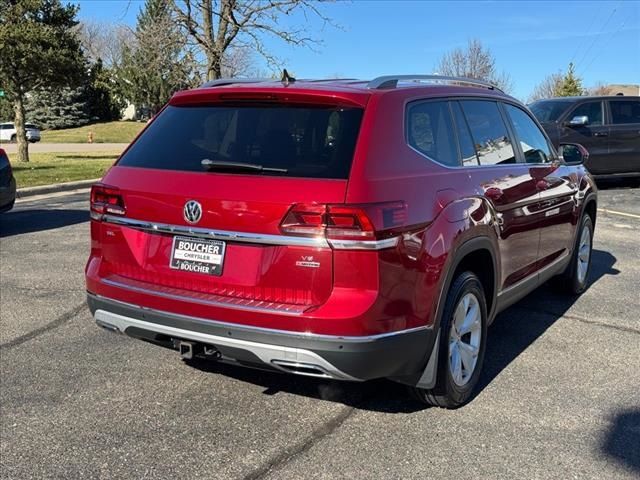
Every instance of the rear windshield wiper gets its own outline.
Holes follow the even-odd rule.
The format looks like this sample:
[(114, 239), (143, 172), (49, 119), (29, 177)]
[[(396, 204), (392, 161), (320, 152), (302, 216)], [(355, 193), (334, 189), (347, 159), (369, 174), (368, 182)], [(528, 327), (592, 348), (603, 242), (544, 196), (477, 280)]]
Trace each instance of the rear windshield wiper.
[(265, 167), (261, 165), (248, 163), (227, 161), (219, 161), (207, 159), (203, 159), (201, 162), (201, 166), (208, 171), (227, 171), (231, 170), (240, 171), (263, 172), (272, 173), (286, 173), (289, 171), (283, 168)]

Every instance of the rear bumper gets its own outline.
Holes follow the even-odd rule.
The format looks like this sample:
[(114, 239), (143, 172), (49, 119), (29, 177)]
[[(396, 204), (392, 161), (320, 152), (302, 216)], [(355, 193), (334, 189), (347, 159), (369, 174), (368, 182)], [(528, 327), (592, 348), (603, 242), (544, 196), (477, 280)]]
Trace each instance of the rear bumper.
[(423, 370), (430, 353), (428, 347), (433, 344), (433, 330), (424, 327), (379, 335), (355, 337), (308, 334), (239, 325), (203, 319), (145, 308), (88, 293), (88, 304), (97, 323), (102, 327), (174, 349), (177, 341), (184, 340), (215, 347), (222, 355), (221, 361), (259, 368), (267, 368), (296, 374), (344, 380), (358, 381), (388, 377), (400, 378), (412, 375)]

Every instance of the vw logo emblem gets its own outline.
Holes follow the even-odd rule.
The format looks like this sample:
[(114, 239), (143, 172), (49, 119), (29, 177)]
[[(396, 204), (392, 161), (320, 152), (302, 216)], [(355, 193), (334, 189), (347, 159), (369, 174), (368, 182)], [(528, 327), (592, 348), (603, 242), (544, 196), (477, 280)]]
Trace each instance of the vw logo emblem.
[(185, 220), (189, 223), (194, 224), (198, 223), (201, 218), (202, 214), (202, 208), (200, 203), (194, 200), (189, 200), (184, 206), (183, 212)]

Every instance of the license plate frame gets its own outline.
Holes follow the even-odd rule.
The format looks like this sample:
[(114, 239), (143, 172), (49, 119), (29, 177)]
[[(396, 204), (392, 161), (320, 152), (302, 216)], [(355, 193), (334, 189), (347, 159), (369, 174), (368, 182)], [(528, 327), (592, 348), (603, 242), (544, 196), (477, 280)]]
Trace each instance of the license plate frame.
[[(192, 273), (214, 276), (221, 276), (225, 259), (226, 247), (226, 242), (218, 240), (195, 237), (183, 236), (173, 236), (169, 265), (171, 269)], [(195, 245), (204, 245), (204, 247), (195, 247)]]

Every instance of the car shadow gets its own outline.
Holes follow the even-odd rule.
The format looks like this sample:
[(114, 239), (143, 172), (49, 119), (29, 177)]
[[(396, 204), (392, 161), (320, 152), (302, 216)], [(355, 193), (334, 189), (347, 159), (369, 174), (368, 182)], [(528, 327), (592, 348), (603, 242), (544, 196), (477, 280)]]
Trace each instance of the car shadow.
[(640, 409), (636, 408), (627, 410), (617, 414), (612, 419), (610, 427), (606, 433), (603, 441), (602, 448), (604, 453), (635, 473), (640, 474)]
[[(409, 397), (407, 387), (384, 379), (359, 383), (343, 382), (277, 373), (277, 372), (254, 370), (242, 367), (202, 360), (190, 360), (187, 364), (201, 371), (218, 374), (256, 385), (264, 388), (263, 394), (272, 395), (282, 392), (345, 404), (359, 409), (387, 413), (411, 413), (429, 408)], [(551, 287), (544, 285), (532, 293), (526, 298), (498, 316), (490, 329), (483, 372), (474, 396), (481, 392), (489, 383), (563, 315), (571, 306), (577, 298), (556, 293)], [(613, 267), (617, 259), (607, 251), (593, 250), (590, 286), (606, 275), (615, 275), (620, 272)], [(541, 321), (528, 321), (523, 314), (523, 310), (537, 313)]]
[(30, 233), (59, 228), (89, 221), (89, 214), (88, 210), (70, 209), (31, 209), (27, 210), (10, 211), (0, 215), (0, 238), (8, 237), (19, 234)]
[(264, 370), (259, 370), (211, 361), (196, 359), (184, 361), (190, 366), (204, 372), (218, 374), (264, 388), (262, 395), (275, 395), (282, 392), (327, 401), (339, 403), (359, 409), (388, 413), (411, 413), (425, 409), (425, 405), (409, 398), (406, 386), (383, 379), (364, 382), (345, 382), (334, 380), (301, 376)]
[[(558, 320), (564, 315), (579, 297), (562, 293), (552, 284), (553, 280), (541, 286), (526, 297), (497, 316), (489, 330), (483, 372), (474, 395), (478, 394), (514, 360), (542, 335)], [(616, 275), (620, 273), (614, 266), (617, 260), (610, 252), (594, 249), (592, 253), (592, 263), (589, 275), (589, 288), (606, 275)], [(536, 316), (534, 322), (527, 314)]]

